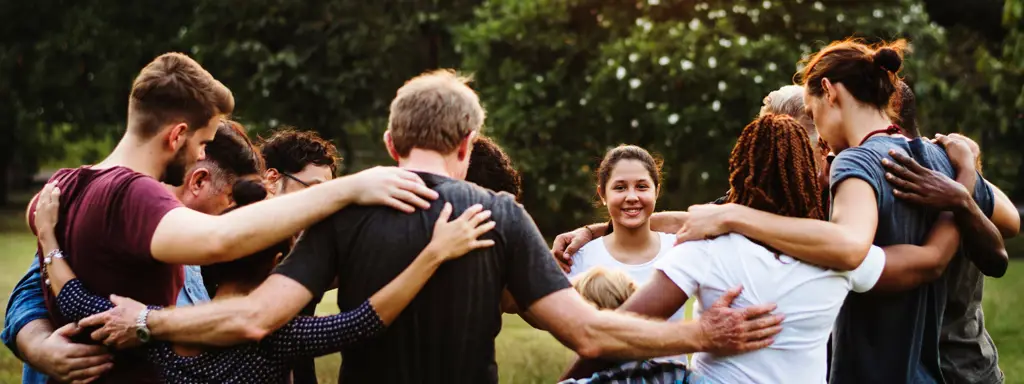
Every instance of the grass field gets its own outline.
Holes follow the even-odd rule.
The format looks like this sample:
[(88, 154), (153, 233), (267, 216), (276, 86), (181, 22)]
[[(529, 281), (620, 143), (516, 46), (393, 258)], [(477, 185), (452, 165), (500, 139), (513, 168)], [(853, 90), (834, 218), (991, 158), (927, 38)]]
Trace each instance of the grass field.
[[(547, 333), (536, 331), (516, 316), (505, 316), (503, 329), (496, 342), (496, 354), (501, 383), (553, 383), (570, 360), (572, 354)], [(1024, 383), (1024, 331), (1020, 327), (1024, 314), (1024, 297), (1019, 293), (1024, 292), (1024, 260), (1018, 260), (1012, 264), (1006, 278), (987, 280), (984, 306), (988, 328), (999, 348), (1002, 368), (1008, 378), (1007, 383)], [(22, 213), (14, 211), (0, 211), (0, 293), (0, 297), (6, 297), (30, 263), (34, 250), (34, 239), (24, 227)], [(19, 384), (21, 364), (6, 348), (0, 348), (0, 384)], [(317, 359), (317, 368), (321, 383), (335, 383), (340, 356), (333, 355)], [(329, 292), (318, 309), (321, 313), (335, 313), (333, 292)], [(1013, 249), (1024, 249), (1024, 240), (1017, 240)]]

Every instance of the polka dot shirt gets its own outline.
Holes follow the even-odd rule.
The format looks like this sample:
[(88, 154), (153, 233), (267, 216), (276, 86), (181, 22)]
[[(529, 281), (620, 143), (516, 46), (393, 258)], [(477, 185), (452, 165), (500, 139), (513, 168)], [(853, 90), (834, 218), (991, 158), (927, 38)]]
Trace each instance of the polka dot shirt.
[[(384, 325), (368, 300), (357, 308), (337, 315), (321, 317), (298, 317), (259, 342), (243, 344), (225, 348), (208, 348), (201, 354), (194, 356), (181, 356), (174, 352), (171, 343), (155, 341), (147, 345), (149, 360), (156, 365), (167, 383), (191, 384), (196, 383), (285, 383), (289, 382), (291, 365), (294, 359), (320, 356), (341, 351), (342, 347), (374, 337), (384, 331)], [(58, 305), (63, 315), (73, 321), (111, 309), (115, 306), (108, 300), (87, 291), (79, 280), (75, 279), (68, 282), (58, 295)]]

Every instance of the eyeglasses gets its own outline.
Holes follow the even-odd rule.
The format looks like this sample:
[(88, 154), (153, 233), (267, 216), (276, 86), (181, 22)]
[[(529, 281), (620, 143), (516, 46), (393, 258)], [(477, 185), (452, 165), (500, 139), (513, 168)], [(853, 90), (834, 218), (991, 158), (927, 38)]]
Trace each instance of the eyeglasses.
[(281, 174), (286, 177), (302, 185), (307, 188), (311, 186), (310, 184), (302, 180), (291, 174), (286, 172), (282, 172)]

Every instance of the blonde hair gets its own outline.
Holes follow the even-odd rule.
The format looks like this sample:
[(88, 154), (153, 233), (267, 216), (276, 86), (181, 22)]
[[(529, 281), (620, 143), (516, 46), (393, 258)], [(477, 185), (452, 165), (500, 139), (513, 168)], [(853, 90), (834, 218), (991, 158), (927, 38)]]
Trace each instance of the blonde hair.
[(470, 133), (480, 130), (484, 122), (486, 113), (480, 104), (478, 96), (467, 84), (471, 81), (471, 77), (461, 76), (452, 70), (442, 69), (420, 75), (408, 81), (398, 91), (390, 106), (388, 129), (395, 149), (400, 156), (407, 156), (414, 147), (447, 154), (456, 150), (458, 146)]
[(578, 277), (573, 283), (574, 287), (580, 295), (600, 309), (614, 310), (623, 304), (637, 289), (636, 283), (624, 272), (598, 266), (591, 269)]

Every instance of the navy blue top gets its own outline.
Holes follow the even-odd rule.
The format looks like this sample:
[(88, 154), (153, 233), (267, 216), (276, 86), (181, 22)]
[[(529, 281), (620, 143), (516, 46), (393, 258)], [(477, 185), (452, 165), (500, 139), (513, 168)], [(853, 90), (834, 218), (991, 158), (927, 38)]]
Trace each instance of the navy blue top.
[[(940, 279), (902, 293), (849, 293), (838, 316), (833, 336), (834, 347), (830, 383), (942, 383), (938, 352), (939, 333), (946, 296), (944, 281)], [(901, 244), (923, 244), (938, 216), (938, 212), (909, 204), (893, 197), (893, 188), (884, 178), (885, 171), (881, 163), (883, 157), (893, 161), (887, 151), (894, 149), (914, 158), (923, 166), (954, 178), (955, 174), (944, 149), (927, 141), (916, 139), (909, 142), (903, 138), (881, 136), (872, 138), (860, 146), (844, 150), (835, 159), (831, 168), (831, 189), (833, 193), (839, 184), (851, 178), (864, 180), (874, 188), (878, 209), (878, 225), (873, 243), (878, 246)], [(990, 216), (994, 202), (992, 190), (979, 178), (973, 196), (983, 211)]]

